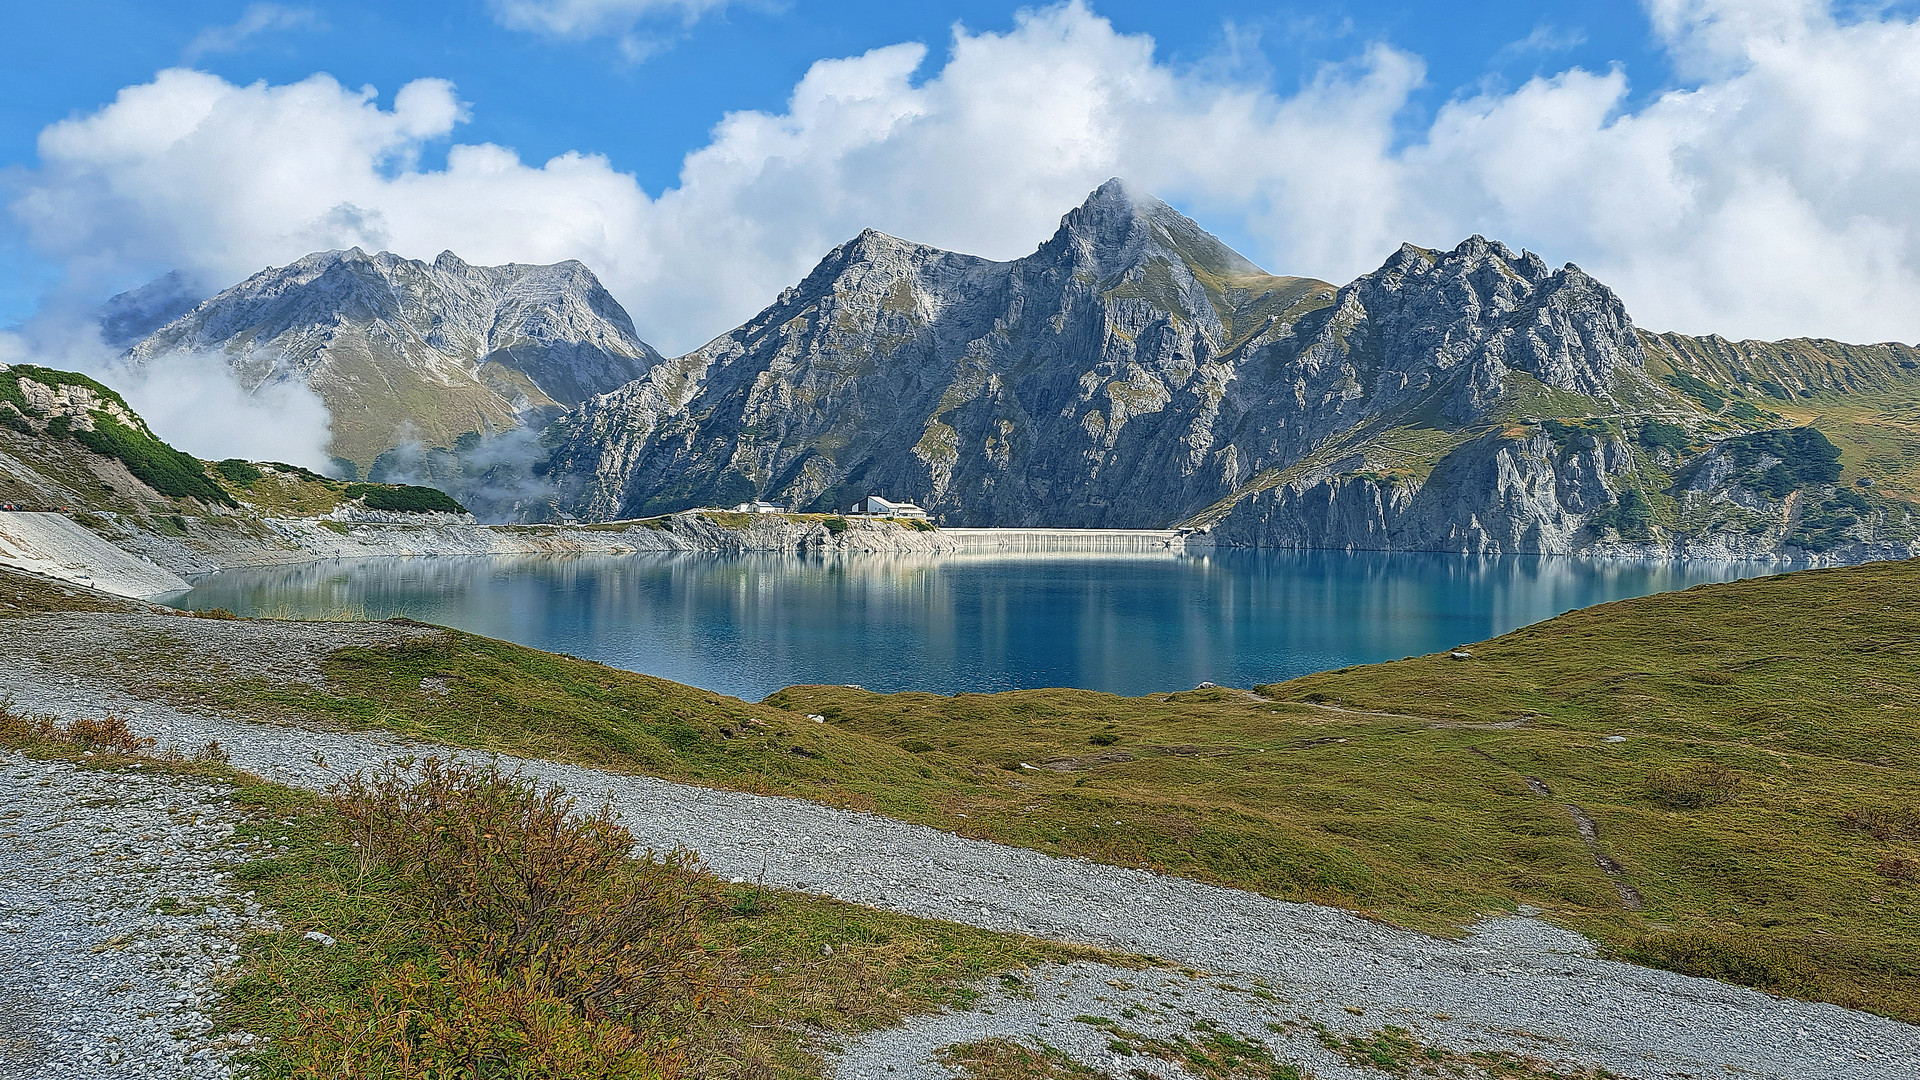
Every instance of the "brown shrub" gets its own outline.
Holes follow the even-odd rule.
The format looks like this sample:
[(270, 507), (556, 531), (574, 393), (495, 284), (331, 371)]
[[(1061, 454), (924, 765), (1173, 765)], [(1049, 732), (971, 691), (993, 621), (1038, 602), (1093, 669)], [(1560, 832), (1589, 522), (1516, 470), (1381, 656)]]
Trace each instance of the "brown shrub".
[(57, 740), (61, 735), (54, 719), (49, 716), (24, 714), (13, 711), (9, 702), (0, 701), (0, 741), (13, 745)]
[(1920, 862), (1902, 855), (1888, 854), (1880, 859), (1876, 868), (1878, 874), (1890, 881), (1902, 884), (1909, 884), (1920, 880)]
[(1912, 814), (1871, 807), (1848, 810), (1840, 816), (1840, 822), (1843, 827), (1867, 833), (1878, 841), (1890, 841), (1906, 837), (1920, 838), (1920, 818)]
[(82, 718), (72, 721), (63, 732), (67, 739), (87, 749), (108, 751), (125, 754), (135, 754), (154, 745), (154, 738), (135, 736), (123, 718), (115, 714), (109, 714), (101, 719)]
[(667, 1080), (679, 1070), (671, 1055), (656, 1052), (628, 1025), (615, 1020), (590, 1018), (529, 984), (525, 977), (500, 977), (478, 959), (446, 956), (438, 966), (409, 961), (382, 971), (351, 1004), (335, 1001), (304, 1011), (294, 1075), (302, 1080), (373, 1077), (410, 1080), (457, 1076), (480, 1078), (562, 1077), (573, 1080)]
[(1730, 685), (1736, 682), (1736, 676), (1731, 672), (1715, 670), (1701, 670), (1688, 673), (1695, 682), (1710, 685), (1723, 686)]
[[(356, 775), (335, 789), (365, 874), (381, 867), (417, 885), (441, 960), (438, 973), (414, 973), (390, 991), (398, 1009), (427, 1009), (409, 1022), (417, 1050), (448, 1066), (497, 1052), (519, 1062), (536, 1042), (566, 1060), (590, 1047), (624, 1069), (601, 1073), (583, 1057), (579, 1070), (534, 1075), (668, 1075), (674, 1070), (670, 1049), (714, 990), (714, 961), (698, 938), (697, 916), (706, 891), (693, 854), (679, 848), (662, 857), (631, 858), (634, 840), (606, 808), (583, 815), (564, 791), (486, 768), (429, 759), (408, 770), (395, 766), (372, 778)], [(442, 1000), (463, 1017), (436, 1013), (432, 1002)]]
[(1647, 795), (1653, 802), (1676, 809), (1697, 809), (1729, 802), (1738, 795), (1741, 781), (1738, 775), (1723, 765), (1707, 764), (1685, 773), (1662, 770), (1650, 775), (1647, 784)]

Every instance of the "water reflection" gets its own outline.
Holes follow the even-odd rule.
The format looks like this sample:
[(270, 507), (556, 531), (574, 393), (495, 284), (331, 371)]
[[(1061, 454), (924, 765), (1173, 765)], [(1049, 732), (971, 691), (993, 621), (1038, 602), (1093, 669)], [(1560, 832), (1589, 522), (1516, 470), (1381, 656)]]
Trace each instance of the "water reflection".
[(217, 574), (174, 601), (182, 606), (276, 615), (361, 611), (375, 619), (401, 614), (752, 698), (795, 683), (853, 683), (879, 690), (986, 691), (1039, 686), (1071, 686), (1131, 694), (1192, 686), (1203, 679), (1244, 687), (1328, 668), (1428, 652), (1489, 637), (1575, 607), (1771, 571), (1756, 564), (1368, 553), (1232, 551), (1201, 555), (655, 556), (500, 559), (428, 558), (335, 562)]

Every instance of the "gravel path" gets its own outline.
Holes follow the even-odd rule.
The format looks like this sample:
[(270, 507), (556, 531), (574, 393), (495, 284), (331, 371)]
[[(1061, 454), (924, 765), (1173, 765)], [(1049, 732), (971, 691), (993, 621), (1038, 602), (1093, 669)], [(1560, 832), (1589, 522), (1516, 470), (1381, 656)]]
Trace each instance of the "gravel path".
[[(1384, 927), (1338, 910), (1276, 901), (1250, 893), (961, 838), (928, 828), (796, 800), (718, 791), (546, 762), (505, 759), (504, 764), (567, 787), (588, 804), (609, 798), (644, 845), (693, 847), (717, 873), (934, 918), (1153, 955), (1211, 973), (1204, 996), (1266, 983), (1275, 1000), (1230, 993), (1209, 1006), (1221, 1027), (1268, 1039), (1274, 1016), (1360, 1035), (1388, 1023), (1413, 1028), (1423, 1040), (1460, 1051), (1494, 1048), (1607, 1069), (1629, 1077), (1703, 1076), (1912, 1080), (1920, 1075), (1920, 1028), (1833, 1006), (1777, 999), (1753, 991), (1599, 959), (1586, 939), (1530, 917), (1491, 919), (1462, 941), (1448, 941)], [(334, 734), (192, 714), (126, 696), (106, 679), (24, 657), (0, 670), (0, 691), (22, 708), (71, 716), (120, 711), (142, 732), (184, 748), (218, 739), (237, 766), (289, 784), (317, 787), (401, 753), (447, 752), (382, 736)], [(1040, 1018), (1012, 1011), (927, 1019), (848, 1043), (842, 1075), (945, 1076), (929, 1055), (951, 1032), (1006, 1028), (984, 1017), (1013, 1016), (1016, 1033), (1033, 1035)], [(1061, 1006), (1096, 1015), (1106, 976), (1074, 979), (1057, 972)], [(1287, 1041), (1289, 1054), (1331, 1077), (1345, 1074), (1305, 1036)], [(1060, 1029), (1100, 1042), (1065, 1015)]]
[(230, 840), (236, 819), (222, 785), (178, 777), (92, 770), (0, 753), (0, 993), (0, 1079), (173, 1077), (226, 1078), (225, 1054), (244, 1039), (209, 1040), (214, 977), (237, 958), (237, 936), (249, 927), (266, 923), (256, 904), (229, 891), (225, 866), (244, 856)]

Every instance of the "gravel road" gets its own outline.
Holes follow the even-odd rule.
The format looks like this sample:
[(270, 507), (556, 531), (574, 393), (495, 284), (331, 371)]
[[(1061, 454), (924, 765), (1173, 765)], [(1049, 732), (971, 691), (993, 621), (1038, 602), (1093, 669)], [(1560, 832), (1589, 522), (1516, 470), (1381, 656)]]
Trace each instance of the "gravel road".
[[(505, 759), (504, 764), (568, 788), (588, 804), (608, 798), (644, 845), (694, 847), (716, 873), (929, 917), (1152, 955), (1209, 973), (1191, 992), (1221, 1027), (1286, 1044), (1282, 1060), (1303, 1060), (1329, 1078), (1346, 1072), (1307, 1035), (1276, 1035), (1265, 1025), (1290, 1021), (1360, 1034), (1390, 1023), (1410, 1028), (1424, 1041), (1462, 1051), (1499, 1048), (1569, 1065), (1600, 1066), (1630, 1077), (1705, 1076), (1911, 1080), (1920, 1075), (1920, 1028), (1837, 1007), (1779, 999), (1749, 990), (1598, 959), (1587, 940), (1533, 918), (1490, 919), (1464, 940), (1447, 941), (1381, 926), (1335, 909), (1276, 901), (1255, 894), (967, 839), (885, 818), (787, 799), (718, 791), (546, 762)], [(383, 736), (327, 733), (197, 714), (129, 696), (105, 670), (73, 664), (71, 650), (51, 646), (36, 656), (15, 649), (0, 674), (0, 692), (22, 709), (71, 717), (117, 711), (165, 747), (221, 742), (236, 765), (282, 782), (316, 788), (397, 755), (450, 752)], [(925, 1019), (846, 1044), (842, 1075), (946, 1076), (930, 1055), (942, 1041), (1001, 1031), (1033, 1035), (1042, 1018), (1016, 993), (993, 1011)], [(1116, 975), (1066, 968), (1043, 975), (1055, 984), (1053, 1008), (1099, 1015)], [(393, 633), (382, 628), (286, 625), (290, 649), (271, 661), (296, 678), (329, 640)], [(1104, 1037), (1060, 1011), (1060, 1044), (1104, 1046)], [(183, 634), (241, 625), (137, 615), (169, 621)], [(61, 623), (84, 637), (93, 624), (74, 616)], [(1238, 991), (1265, 984), (1273, 1000)], [(0, 1016), (10, 1009), (5, 985), (0, 985)]]
[(96, 771), (0, 753), (0, 999), (0, 1079), (173, 1077), (226, 1078), (226, 1056), (244, 1038), (209, 1039), (214, 977), (237, 958), (236, 939), (248, 927), (266, 925), (266, 916), (247, 897), (231, 893), (223, 867), (243, 856), (231, 841), (235, 819), (222, 785), (179, 777)]

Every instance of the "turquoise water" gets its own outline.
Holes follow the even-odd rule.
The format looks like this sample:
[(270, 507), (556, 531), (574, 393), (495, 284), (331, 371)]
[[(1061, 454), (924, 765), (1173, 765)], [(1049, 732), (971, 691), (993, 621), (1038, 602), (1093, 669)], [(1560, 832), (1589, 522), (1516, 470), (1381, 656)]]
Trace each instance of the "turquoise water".
[(1365, 553), (1237, 551), (1183, 556), (641, 556), (557, 558), (395, 558), (225, 572), (172, 601), (180, 606), (276, 615), (363, 611), (370, 619), (404, 615), (749, 698), (801, 683), (855, 684), (876, 690), (984, 691), (1062, 686), (1135, 694), (1191, 687), (1204, 680), (1243, 688), (1324, 669), (1427, 653), (1486, 638), (1579, 606), (1770, 572), (1757, 564)]

